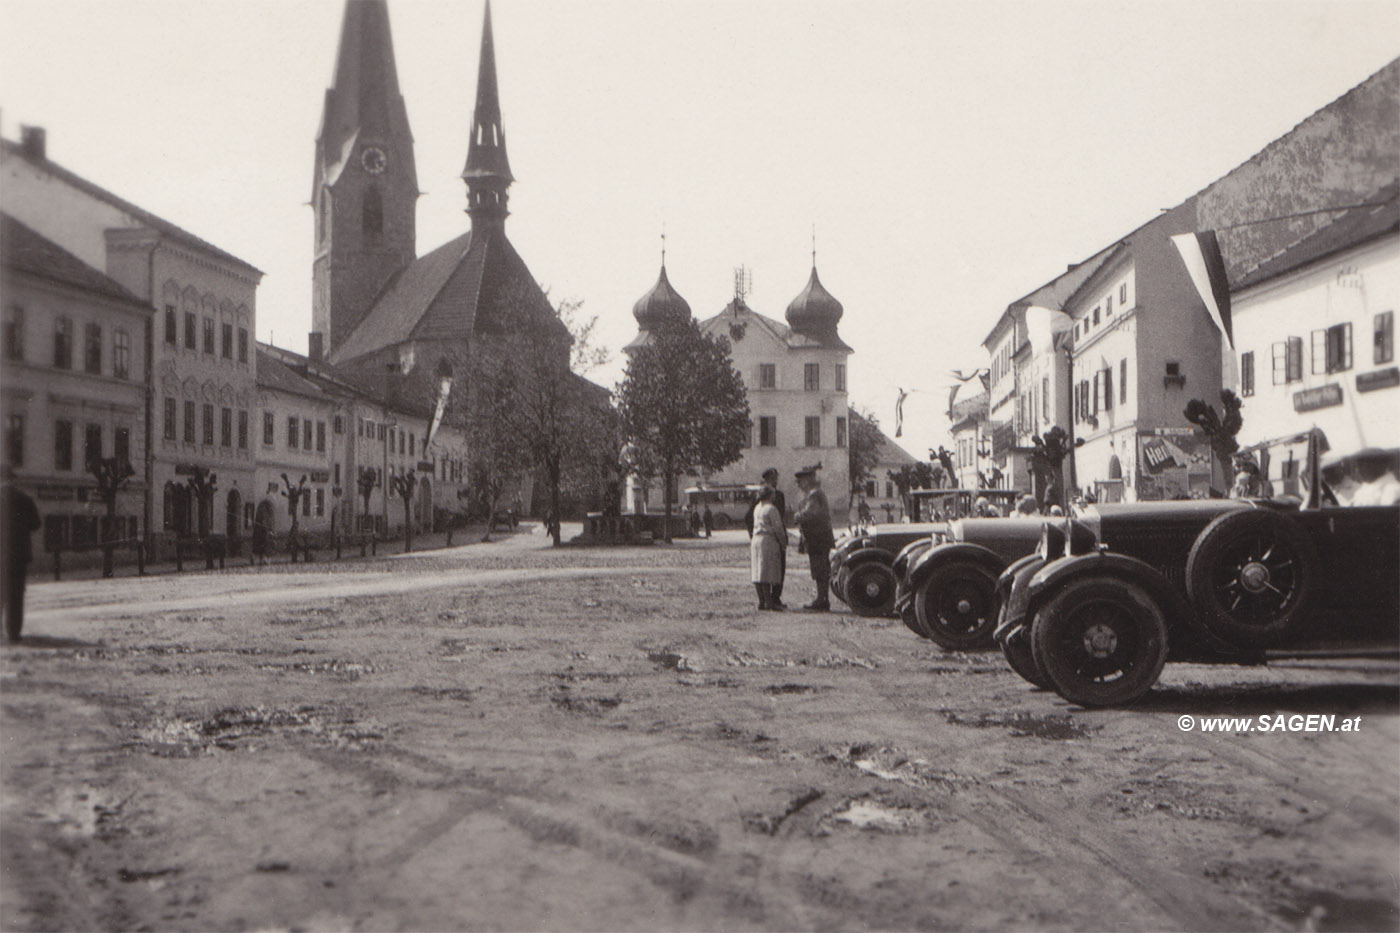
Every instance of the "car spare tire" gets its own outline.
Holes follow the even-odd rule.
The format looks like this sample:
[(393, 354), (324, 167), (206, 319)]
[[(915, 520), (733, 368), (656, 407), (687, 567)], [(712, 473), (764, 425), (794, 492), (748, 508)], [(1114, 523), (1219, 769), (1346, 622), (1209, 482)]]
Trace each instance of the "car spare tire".
[(1268, 648), (1285, 641), (1309, 615), (1318, 586), (1319, 558), (1307, 533), (1289, 518), (1271, 511), (1249, 510), (1229, 513), (1216, 518), (1200, 533), (1191, 549), (1186, 566), (1187, 589), (1194, 612), (1193, 622), (1205, 633), (1236, 647)]

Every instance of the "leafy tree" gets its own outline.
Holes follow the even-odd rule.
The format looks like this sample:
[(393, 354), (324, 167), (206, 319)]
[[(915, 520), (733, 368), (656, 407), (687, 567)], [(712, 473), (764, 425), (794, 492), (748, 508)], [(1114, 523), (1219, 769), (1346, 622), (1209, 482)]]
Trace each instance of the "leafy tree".
[[(559, 524), (565, 469), (570, 460), (599, 456), (599, 444), (611, 444), (606, 434), (594, 434), (599, 409), (608, 409), (601, 389), (589, 383), (580, 375), (608, 362), (608, 352), (593, 342), (596, 316), (583, 321), (580, 316), (581, 301), (564, 301), (554, 310), (557, 324), (526, 342), (516, 363), (516, 389), (519, 395), (518, 405), (511, 409), (514, 430), (526, 438), (530, 462), (544, 473), (549, 499), (548, 513), (553, 519), (548, 530), (556, 547), (561, 543)], [(618, 447), (612, 446), (605, 452), (615, 459)]]
[(129, 460), (119, 460), (115, 457), (109, 458), (94, 458), (87, 465), (88, 471), (93, 474), (97, 482), (98, 494), (105, 507), (106, 513), (102, 537), (103, 564), (102, 571), (104, 577), (112, 577), (114, 573), (113, 537), (115, 533), (117, 496), (120, 488), (136, 473)]
[(1213, 474), (1216, 466), (1225, 471), (1224, 489), (1230, 487), (1229, 472), (1234, 454), (1239, 448), (1237, 436), (1242, 426), (1242, 400), (1229, 388), (1221, 391), (1222, 412), (1218, 414), (1212, 406), (1199, 399), (1190, 399), (1183, 413), (1187, 419), (1198, 426), (1206, 436), (1214, 455)]
[(872, 477), (873, 471), (878, 462), (881, 450), (884, 444), (884, 435), (880, 430), (876, 416), (867, 410), (849, 409), (849, 427), (847, 440), (849, 461), (850, 491), (854, 498)]
[(521, 403), (523, 377), (515, 354), (528, 352), (526, 337), (518, 335), (479, 335), (473, 339), (468, 355), (467, 377), (463, 392), (466, 402), (463, 418), (468, 450), (468, 475), (487, 517), (487, 529), (481, 540), (488, 541), (494, 529), (497, 509), (504, 490), (528, 471), (534, 451), (532, 438), (519, 428), (522, 417), (518, 409)]
[(728, 338), (707, 336), (693, 319), (669, 323), (652, 331), (653, 341), (634, 350), (616, 393), (622, 432), (629, 439), (627, 467), (645, 477), (660, 477), (664, 488), (665, 539), (669, 542), (675, 479), (682, 474), (715, 472), (740, 458), (750, 430), (750, 413), (743, 380), (732, 364)]
[(1068, 509), (1067, 493), (1063, 473), (1063, 461), (1070, 451), (1068, 433), (1056, 424), (1042, 435), (1033, 435), (1029, 463), (1037, 506), (1043, 511), (1048, 505), (1056, 504)]
[(917, 462), (912, 464), (905, 464), (896, 471), (887, 471), (886, 475), (895, 486), (900, 496), (906, 515), (913, 515), (912, 490), (938, 488), (935, 484), (936, 474), (934, 465), (928, 462)]

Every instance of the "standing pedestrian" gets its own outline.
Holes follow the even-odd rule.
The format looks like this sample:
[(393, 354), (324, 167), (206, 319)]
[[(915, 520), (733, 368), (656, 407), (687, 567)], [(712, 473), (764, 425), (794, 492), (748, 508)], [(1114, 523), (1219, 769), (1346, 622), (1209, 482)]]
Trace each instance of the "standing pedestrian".
[(781, 517), (774, 503), (776, 492), (772, 487), (765, 485), (757, 492), (753, 513), (753, 531), (751, 539), (751, 579), (757, 591), (760, 610), (780, 610), (784, 607), (776, 600), (775, 589), (781, 581), (781, 557), (787, 546), (787, 534)]
[[(773, 489), (773, 504), (784, 526), (784, 536), (786, 540), (786, 501), (784, 493), (778, 488), (779, 473), (776, 468), (771, 467), (764, 470), (761, 476), (763, 484)], [(785, 546), (779, 554), (779, 579), (775, 586), (773, 593), (776, 608), (781, 609), (786, 608), (781, 598), (783, 592), (786, 573), (786, 558), (787, 550)], [(753, 534), (753, 516), (758, 499), (756, 495), (745, 514), (745, 524), (751, 538)]]
[(710, 505), (706, 503), (703, 510), (702, 517), (702, 521), (704, 532), (704, 536), (707, 540), (712, 537), (714, 519)]
[(12, 467), (6, 463), (0, 476), (0, 522), (3, 526), (0, 544), (4, 549), (3, 562), (5, 578), (4, 628), (9, 643), (18, 643), (21, 637), (27, 568), (32, 558), (31, 535), (42, 524), (35, 501), (15, 485)]
[(256, 562), (260, 565), (266, 565), (270, 531), (266, 518), (265, 510), (260, 507), (255, 512), (252, 533), (251, 547)]
[(701, 522), (700, 512), (692, 505), (687, 505), (688, 519), (688, 524), (690, 532), (693, 536), (698, 538), (700, 536)]
[(828, 594), (830, 571), (830, 551), (835, 545), (828, 502), (816, 473), (816, 467), (808, 467), (798, 471), (795, 475), (804, 497), (795, 514), (795, 519), (800, 528), (803, 542), (808, 555), (811, 574), (816, 587), (816, 598), (804, 608), (810, 611), (829, 611), (830, 606)]

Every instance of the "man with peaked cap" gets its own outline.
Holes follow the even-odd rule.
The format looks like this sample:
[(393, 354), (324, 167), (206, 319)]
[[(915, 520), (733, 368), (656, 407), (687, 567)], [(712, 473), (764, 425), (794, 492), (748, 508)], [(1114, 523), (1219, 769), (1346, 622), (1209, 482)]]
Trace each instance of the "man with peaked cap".
[[(761, 474), (762, 482), (774, 490), (773, 503), (786, 530), (786, 503), (785, 494), (778, 488), (779, 474), (777, 468), (769, 467)], [(782, 548), (779, 557), (779, 582), (773, 585), (772, 594), (775, 607), (779, 609), (787, 608), (781, 599), (786, 571), (786, 548)], [(748, 506), (745, 517), (745, 523), (750, 539), (753, 535), (753, 515), (759, 499), (755, 496)]]
[(810, 611), (830, 611), (828, 594), (830, 573), (830, 551), (835, 545), (829, 506), (814, 467), (806, 467), (796, 472), (795, 476), (804, 496), (794, 516), (800, 529), (809, 560), (810, 569), (817, 591), (815, 599), (804, 608)]

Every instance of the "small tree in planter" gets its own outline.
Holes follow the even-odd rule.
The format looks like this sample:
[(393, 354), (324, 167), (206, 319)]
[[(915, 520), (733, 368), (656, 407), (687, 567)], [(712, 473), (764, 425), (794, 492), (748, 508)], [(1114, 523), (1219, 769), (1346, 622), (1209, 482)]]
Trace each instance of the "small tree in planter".
[(310, 494), (307, 488), (308, 478), (304, 473), (295, 485), (291, 481), (286, 473), (282, 473), (281, 477), (283, 484), (280, 494), (288, 501), (291, 523), (290, 537), (291, 541), (292, 561), (296, 563), (296, 549), (299, 532), (299, 505), (303, 496)]
[(1212, 481), (1217, 477), (1216, 469), (1217, 465), (1224, 473), (1224, 489), (1229, 490), (1233, 479), (1231, 472), (1234, 454), (1239, 448), (1237, 436), (1242, 426), (1242, 400), (1229, 388), (1221, 390), (1222, 413), (1218, 414), (1212, 406), (1199, 399), (1190, 399), (1183, 413), (1187, 419), (1198, 426), (1207, 437), (1213, 454)]
[(412, 500), (418, 482), (418, 478), (412, 469), (405, 473), (396, 475), (391, 478), (393, 489), (402, 499), (405, 513), (405, 552), (411, 551), (413, 530), (412, 513)]
[(1063, 462), (1070, 450), (1068, 433), (1056, 424), (1043, 434), (1032, 437), (1033, 448), (1029, 464), (1034, 483), (1037, 506), (1042, 510), (1055, 503), (1067, 509), (1066, 492), (1063, 477)]
[(135, 472), (130, 462), (113, 458), (94, 458), (88, 465), (88, 471), (96, 477), (99, 495), (106, 509), (106, 518), (102, 538), (103, 561), (102, 572), (105, 579), (114, 576), (113, 536), (115, 531), (116, 505), (118, 491)]
[(370, 501), (377, 484), (377, 473), (373, 467), (361, 466), (358, 471), (357, 478), (357, 490), (364, 503), (364, 518), (370, 518)]

